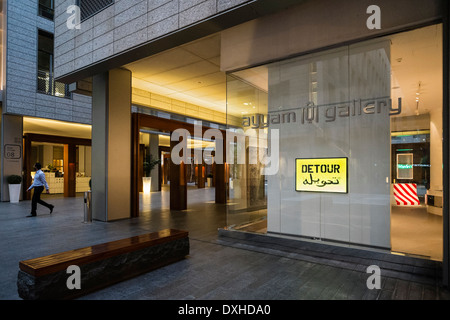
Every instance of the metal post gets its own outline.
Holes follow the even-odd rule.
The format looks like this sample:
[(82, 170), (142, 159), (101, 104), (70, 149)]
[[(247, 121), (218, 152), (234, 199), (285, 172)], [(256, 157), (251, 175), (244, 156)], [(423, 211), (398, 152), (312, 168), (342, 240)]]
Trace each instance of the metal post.
[(86, 191), (84, 195), (84, 223), (91, 223), (92, 221), (92, 215), (91, 196), (91, 191)]
[(450, 216), (449, 209), (450, 205), (449, 194), (450, 182), (449, 178), (450, 174), (450, 141), (449, 143), (450, 133), (449, 127), (450, 123), (450, 65), (449, 61), (450, 53), (450, 5), (448, 1), (444, 1), (443, 42), (443, 90), (444, 94), (443, 101), (443, 174), (443, 188), (444, 192), (443, 197), (443, 261), (443, 285), (446, 287), (450, 287)]

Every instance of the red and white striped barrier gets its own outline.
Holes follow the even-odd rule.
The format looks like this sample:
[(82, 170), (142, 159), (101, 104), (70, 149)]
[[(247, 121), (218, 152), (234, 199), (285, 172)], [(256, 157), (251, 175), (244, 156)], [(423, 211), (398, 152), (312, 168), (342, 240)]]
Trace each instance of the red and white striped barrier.
[(394, 184), (394, 194), (397, 205), (420, 205), (420, 201), (417, 194), (417, 185), (415, 184)]

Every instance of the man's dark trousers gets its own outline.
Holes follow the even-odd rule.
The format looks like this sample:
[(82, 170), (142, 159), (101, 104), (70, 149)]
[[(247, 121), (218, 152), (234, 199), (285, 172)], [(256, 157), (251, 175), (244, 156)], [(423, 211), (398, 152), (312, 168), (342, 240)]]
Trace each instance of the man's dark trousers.
[(32, 209), (31, 213), (32, 215), (36, 215), (37, 204), (39, 203), (40, 204), (50, 209), (52, 208), (52, 205), (51, 205), (40, 199), (41, 193), (43, 192), (44, 188), (44, 186), (34, 187), (34, 191), (32, 199)]

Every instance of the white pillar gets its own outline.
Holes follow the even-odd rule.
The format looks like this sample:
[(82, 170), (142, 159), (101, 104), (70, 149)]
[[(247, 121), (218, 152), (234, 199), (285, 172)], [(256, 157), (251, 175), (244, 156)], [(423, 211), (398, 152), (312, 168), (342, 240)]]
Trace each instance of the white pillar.
[[(158, 159), (160, 158), (159, 151), (159, 136), (156, 134), (150, 134), (150, 139), (149, 144), (150, 154), (152, 155), (153, 159)], [(158, 191), (159, 174), (158, 165), (152, 170), (151, 175), (152, 180), (151, 187), (151, 191)]]
[(439, 191), (443, 191), (443, 162), (442, 139), (442, 110), (439, 108), (435, 108), (430, 114), (430, 190)]

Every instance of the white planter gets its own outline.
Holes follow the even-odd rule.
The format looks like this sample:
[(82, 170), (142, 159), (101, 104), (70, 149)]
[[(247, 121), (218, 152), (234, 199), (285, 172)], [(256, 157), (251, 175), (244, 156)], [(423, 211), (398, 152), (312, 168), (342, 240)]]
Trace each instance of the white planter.
[(13, 203), (18, 203), (20, 199), (21, 184), (9, 184), (9, 192), (10, 202)]
[(146, 194), (150, 194), (151, 188), (151, 177), (144, 177), (142, 178), (143, 180), (143, 193)]

